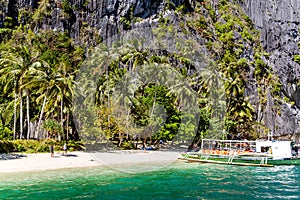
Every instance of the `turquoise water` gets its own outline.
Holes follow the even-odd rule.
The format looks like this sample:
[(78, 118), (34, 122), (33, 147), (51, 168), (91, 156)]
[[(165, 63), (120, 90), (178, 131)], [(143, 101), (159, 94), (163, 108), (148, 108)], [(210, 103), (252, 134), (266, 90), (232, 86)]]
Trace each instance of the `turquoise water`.
[(247, 199), (300, 199), (300, 166), (280, 166), (271, 168), (249, 167), (207, 164), (189, 163), (177, 162), (159, 171), (133, 174), (129, 174), (106, 167), (62, 170), (30, 173), (4, 174), (0, 174), (0, 199), (58, 199), (62, 200), (71, 199), (160, 199), (236, 199), (240, 198)]

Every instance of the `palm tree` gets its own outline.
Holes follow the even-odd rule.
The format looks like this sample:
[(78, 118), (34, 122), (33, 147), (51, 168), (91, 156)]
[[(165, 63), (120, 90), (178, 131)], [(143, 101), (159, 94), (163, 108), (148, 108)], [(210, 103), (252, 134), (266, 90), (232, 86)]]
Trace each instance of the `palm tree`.
[(74, 75), (68, 72), (65, 65), (59, 69), (52, 67), (46, 62), (44, 60), (43, 65), (44, 68), (36, 69), (31, 73), (30, 80), (25, 86), (28, 87), (36, 87), (36, 94), (38, 94), (37, 101), (38, 102), (43, 99), (41, 111), (37, 127), (37, 134), (39, 133), (44, 113), (46, 113), (45, 118), (49, 118), (50, 116), (54, 117), (55, 116), (59, 119), (61, 127), (63, 128), (64, 117), (63, 112), (70, 112), (72, 105), (72, 100), (74, 92), (73, 91), (73, 84), (75, 83), (74, 79)]
[[(59, 78), (56, 79), (60, 88), (60, 94), (59, 92), (60, 100), (60, 122), (63, 129), (63, 135), (64, 133), (64, 113), (68, 114), (67, 115), (67, 120), (66, 124), (67, 126), (66, 128), (68, 133), (68, 117), (70, 112), (73, 105), (74, 90), (72, 86), (76, 84), (75, 80), (75, 76), (76, 70), (75, 72), (71, 72), (71, 68), (68, 64), (67, 62), (61, 62), (60, 65), (60, 74)], [(68, 134), (67, 135), (67, 140), (68, 138)]]
[[(16, 136), (16, 127), (17, 115), (16, 117), (17, 109), (17, 100), (16, 85), (16, 81), (14, 77), (9, 73), (3, 73), (0, 77), (2, 88), (3, 94), (6, 100), (9, 100), (9, 97), (12, 96), (13, 98), (13, 103), (12, 101), (13, 107), (13, 137), (15, 140)], [(5, 61), (2, 59), (0, 59), (0, 66), (4, 66), (1, 64)], [(12, 103), (10, 102), (7, 104), (9, 105)], [(4, 107), (8, 107), (10, 106), (6, 106)], [(2, 69), (0, 70), (1, 72), (2, 70)]]
[[(14, 80), (15, 95), (17, 93), (19, 97), (20, 109), (20, 133), (19, 137), (22, 138), (24, 137), (23, 130), (23, 95), (24, 89), (23, 85), (26, 84), (26, 74), (35, 67), (40, 65), (38, 58), (39, 52), (36, 50), (29, 47), (31, 46), (21, 45), (19, 46), (13, 47), (9, 50), (3, 53), (2, 57), (0, 60), (0, 64), (4, 67), (0, 69), (0, 73), (2, 77), (10, 77), (10, 80)], [(29, 92), (27, 87), (26, 91), (27, 107), (27, 114), (28, 130), (30, 126), (29, 111)], [(14, 114), (14, 119), (16, 119), (16, 108)], [(16, 95), (15, 96), (15, 109), (16, 107)], [(15, 124), (14, 126), (14, 133), (15, 131)], [(26, 137), (29, 137), (28, 133)]]

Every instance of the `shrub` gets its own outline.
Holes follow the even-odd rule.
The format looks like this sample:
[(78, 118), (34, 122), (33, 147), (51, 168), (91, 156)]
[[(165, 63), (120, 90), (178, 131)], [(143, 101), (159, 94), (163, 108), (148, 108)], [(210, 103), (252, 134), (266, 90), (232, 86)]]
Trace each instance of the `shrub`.
[(15, 151), (15, 147), (13, 142), (12, 141), (4, 140), (0, 140), (0, 153), (6, 153)]
[(13, 133), (8, 127), (4, 127), (0, 125), (0, 140), (6, 139), (9, 140), (13, 139)]
[(85, 149), (84, 144), (83, 145), (82, 141), (79, 141), (69, 140), (67, 144), (69, 150), (74, 151), (80, 151)]
[[(39, 140), (41, 141), (35, 140), (0, 140), (0, 153), (19, 152), (34, 153), (38, 153), (49, 152), (49, 149), (50, 145), (54, 145), (55, 149), (55, 151), (62, 151), (62, 148), (64, 143), (63, 141), (61, 142), (53, 140), (47, 139), (49, 140)], [(67, 144), (69, 151), (80, 151), (85, 149), (84, 145), (81, 141), (77, 141), (69, 140)]]

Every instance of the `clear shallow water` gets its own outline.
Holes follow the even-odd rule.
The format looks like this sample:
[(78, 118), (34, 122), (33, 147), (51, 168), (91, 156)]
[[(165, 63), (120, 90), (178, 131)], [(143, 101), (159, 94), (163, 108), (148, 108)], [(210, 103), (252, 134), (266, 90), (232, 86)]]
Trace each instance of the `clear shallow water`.
[(63, 170), (31, 173), (0, 174), (0, 199), (58, 199), (62, 200), (69, 199), (177, 199), (253, 199), (300, 199), (300, 166), (280, 166), (272, 168), (248, 167), (221, 165), (189, 163), (177, 162), (172, 165), (158, 171), (133, 174), (129, 174), (106, 167)]

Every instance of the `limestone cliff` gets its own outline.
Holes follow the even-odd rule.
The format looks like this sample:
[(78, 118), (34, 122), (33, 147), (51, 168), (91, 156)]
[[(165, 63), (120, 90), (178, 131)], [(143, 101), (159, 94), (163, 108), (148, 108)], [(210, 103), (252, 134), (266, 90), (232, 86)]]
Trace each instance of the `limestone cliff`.
[(154, 0), (149, 1), (145, 0), (65, 0), (0, 0), (0, 27), (4, 26), (5, 17), (10, 17), (17, 23), (25, 23), (28, 15), (39, 8), (39, 13), (33, 14), (33, 22), (31, 22), (35, 27), (36, 31), (41, 28), (44, 29), (50, 29), (60, 31), (68, 31), (71, 37), (80, 40), (81, 35), (79, 34), (83, 31), (86, 35), (92, 31), (102, 37), (105, 38), (124, 30), (130, 28), (133, 19), (137, 20), (154, 18), (169, 5), (175, 7), (180, 5), (185, 2), (189, 3), (189, 0), (171, 0), (166, 1)]
[(277, 133), (278, 132), (282, 134), (294, 132), (299, 132), (298, 122), (300, 119), (299, 106), (300, 108), (300, 90), (299, 86), (300, 70), (300, 66), (294, 61), (293, 56), (299, 54), (298, 44), (300, 40), (299, 30), (300, 26), (300, 1), (294, 0), (240, 0), (239, 2), (248, 16), (252, 19), (256, 27), (261, 33), (261, 41), (264, 48), (269, 54), (269, 58), (268, 63), (278, 76), (282, 85), (282, 97), (286, 97), (297, 106), (292, 106), (288, 104), (283, 104), (281, 116), (270, 116), (275, 122), (270, 124), (278, 123)]
[[(138, 26), (153, 26), (157, 23), (158, 15), (165, 14), (168, 9), (173, 7), (177, 7), (184, 4), (192, 10), (193, 0), (166, 0), (162, 1), (158, 0), (0, 0), (0, 29), (5, 23), (20, 24), (24, 24), (28, 23), (28, 19), (33, 19), (29, 23), (37, 33), (42, 29), (51, 29), (57, 31), (64, 31), (77, 41), (87, 41), (93, 44), (93, 40), (104, 39), (125, 30)], [(267, 106), (263, 109), (256, 109), (260, 117), (264, 119), (264, 123), (273, 132), (280, 135), (299, 132), (298, 120), (300, 120), (300, 113), (297, 111), (300, 106), (300, 88), (299, 84), (300, 72), (300, 65), (293, 61), (293, 56), (299, 54), (298, 44), (300, 37), (298, 30), (300, 27), (300, 1), (294, 0), (236, 0), (241, 6), (246, 14), (251, 18), (255, 26), (261, 32), (261, 43), (264, 48), (269, 54), (268, 59), (264, 60), (268, 65), (270, 65), (282, 84), (282, 109), (281, 113), (276, 113), (271, 109), (275, 102), (272, 96), (268, 93)], [(286, 104), (285, 98), (296, 105)], [(216, 4), (219, 0), (210, 0)]]

